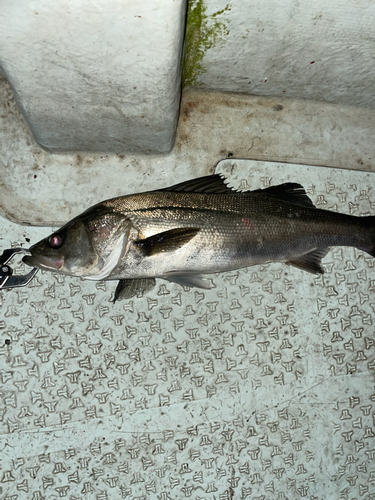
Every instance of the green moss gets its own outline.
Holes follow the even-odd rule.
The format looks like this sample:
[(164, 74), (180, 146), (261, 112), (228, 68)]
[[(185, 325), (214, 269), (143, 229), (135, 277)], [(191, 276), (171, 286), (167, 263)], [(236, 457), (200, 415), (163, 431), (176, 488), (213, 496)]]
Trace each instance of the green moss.
[(203, 65), (203, 60), (205, 52), (216, 45), (224, 42), (229, 33), (226, 20), (219, 19), (225, 12), (231, 9), (230, 3), (223, 9), (211, 15), (206, 15), (207, 8), (204, 4), (204, 0), (188, 0), (188, 8), (185, 38), (185, 53), (183, 67), (183, 87), (195, 85), (199, 85), (199, 75), (205, 73), (206, 71)]

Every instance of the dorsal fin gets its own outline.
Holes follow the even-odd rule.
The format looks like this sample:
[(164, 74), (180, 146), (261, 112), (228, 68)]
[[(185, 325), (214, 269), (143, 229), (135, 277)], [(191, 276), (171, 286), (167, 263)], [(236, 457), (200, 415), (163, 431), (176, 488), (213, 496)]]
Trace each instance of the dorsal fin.
[(186, 181), (170, 187), (156, 190), (159, 192), (175, 192), (194, 193), (217, 194), (249, 194), (262, 192), (264, 194), (305, 207), (316, 208), (311, 200), (307, 195), (303, 186), (297, 183), (286, 183), (275, 186), (271, 186), (264, 189), (259, 189), (252, 191), (239, 191), (229, 187), (225, 184), (226, 178), (220, 174), (216, 174)]
[(284, 183), (279, 185), (269, 187), (264, 189), (260, 189), (252, 192), (262, 192), (270, 196), (281, 199), (300, 206), (312, 208), (316, 208), (311, 200), (308, 196), (303, 186), (297, 183)]
[(229, 187), (225, 183), (225, 177), (219, 174), (216, 174), (189, 180), (167, 188), (159, 189), (156, 191), (163, 192), (176, 192), (195, 193), (218, 194), (234, 194), (239, 192)]

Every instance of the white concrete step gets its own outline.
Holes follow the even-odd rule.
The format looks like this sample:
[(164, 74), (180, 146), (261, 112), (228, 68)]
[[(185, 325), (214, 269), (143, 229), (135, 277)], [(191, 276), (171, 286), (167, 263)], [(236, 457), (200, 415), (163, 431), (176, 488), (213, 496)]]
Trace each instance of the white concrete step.
[(186, 0), (153, 0), (131, 1), (110, 0), (94, 2), (86, 0), (71, 0), (54, 2), (21, 0), (16, 2), (3, 1), (1, 11), (0, 36), (0, 57), (2, 69), (11, 84), (19, 106), (39, 144), (51, 152), (74, 151), (130, 151), (144, 154), (169, 152), (174, 142), (180, 92), (181, 57), (186, 13)]
[(0, 185), (1, 213), (18, 223), (49, 226), (62, 224), (95, 203), (111, 197), (168, 186), (183, 180), (211, 173), (219, 160), (227, 157), (264, 160), (362, 170), (375, 170), (375, 117), (371, 109), (333, 105), (312, 101), (281, 99), (199, 91), (185, 91), (182, 100), (176, 142), (171, 153), (166, 156), (149, 155), (89, 153), (50, 154), (38, 146), (18, 109), (6, 81), (0, 81), (0, 168), (1, 174)]

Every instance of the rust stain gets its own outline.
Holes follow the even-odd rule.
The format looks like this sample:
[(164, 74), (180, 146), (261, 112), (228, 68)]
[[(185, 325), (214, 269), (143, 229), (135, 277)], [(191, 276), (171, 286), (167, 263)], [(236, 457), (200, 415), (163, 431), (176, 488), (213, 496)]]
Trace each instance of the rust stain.
[(187, 119), (195, 109), (196, 108), (199, 106), (199, 100), (195, 101), (190, 101), (183, 104), (181, 108), (181, 116), (183, 120), (186, 121), (186, 117)]

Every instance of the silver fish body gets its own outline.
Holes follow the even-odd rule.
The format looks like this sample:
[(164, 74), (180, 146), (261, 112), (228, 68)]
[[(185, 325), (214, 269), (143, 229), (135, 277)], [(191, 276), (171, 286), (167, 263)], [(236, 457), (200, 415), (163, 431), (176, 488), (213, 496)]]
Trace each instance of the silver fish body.
[(286, 262), (311, 272), (323, 272), (320, 262), (331, 246), (354, 246), (374, 256), (375, 246), (375, 217), (356, 217), (315, 208), (300, 184), (289, 183), (262, 190), (237, 192), (227, 187), (220, 176), (215, 175), (190, 181), (162, 190), (120, 197), (99, 203), (71, 221), (54, 234), (30, 248), (32, 256), (23, 258), (27, 264), (89, 279), (121, 280), (117, 296), (128, 297), (154, 286), (154, 278), (161, 278), (187, 285), (209, 288), (211, 282), (201, 275), (237, 269), (266, 262)]

